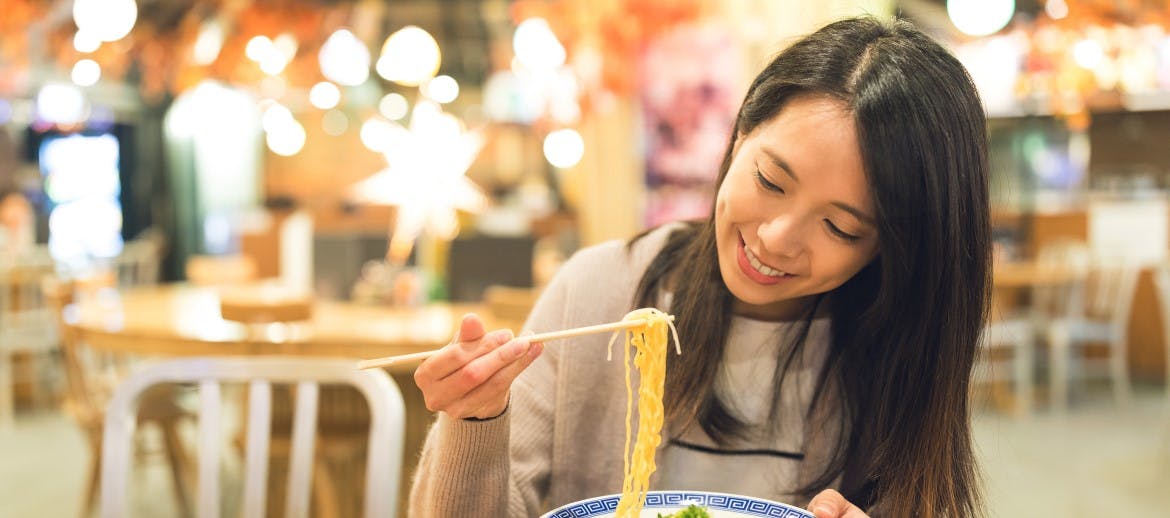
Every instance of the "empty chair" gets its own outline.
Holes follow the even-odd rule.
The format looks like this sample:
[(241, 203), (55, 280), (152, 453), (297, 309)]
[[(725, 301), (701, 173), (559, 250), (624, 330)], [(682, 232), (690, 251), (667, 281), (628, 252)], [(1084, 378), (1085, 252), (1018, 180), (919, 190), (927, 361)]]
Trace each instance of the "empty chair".
[[(990, 320), (984, 330), (975, 370), (974, 382), (991, 384), (994, 392), (1004, 382), (1011, 384), (1014, 397), (1014, 409), (1026, 415), (1032, 408), (1036, 350), (1040, 339), (1052, 320), (1066, 316), (1081, 290), (1080, 283), (1087, 268), (1087, 247), (1081, 241), (1057, 241), (1046, 245), (1039, 252), (1024, 281), (1018, 272), (1008, 276), (1010, 280), (1005, 287), (998, 286), (993, 294)], [(1013, 300), (1018, 293), (1003, 290), (1028, 287), (1023, 306)], [(996, 265), (999, 280), (998, 268), (1010, 269), (1010, 265)]]
[[(1069, 387), (1074, 378), (1080, 380), (1092, 377), (1106, 378), (1111, 382), (1115, 398), (1120, 406), (1130, 402), (1131, 390), (1127, 362), (1128, 323), (1140, 270), (1138, 266), (1122, 257), (1091, 256), (1086, 249), (1071, 250), (1064, 267), (1077, 271), (1081, 280), (1075, 283), (1070, 291), (1050, 301), (1063, 309), (1047, 325), (1046, 333), (1049, 356), (1049, 385), (1053, 408), (1059, 411), (1067, 408)], [(1090, 347), (1102, 348), (1103, 354), (1088, 354)]]
[(127, 487), (134, 406), (141, 394), (150, 387), (164, 382), (198, 383), (200, 406), (199, 414), (197, 516), (218, 517), (220, 506), (220, 456), (223, 445), (223, 412), (220, 395), (223, 383), (246, 383), (248, 388), (247, 432), (244, 458), (242, 517), (265, 516), (273, 384), (295, 386), (296, 393), (285, 506), (286, 516), (303, 517), (308, 515), (317, 421), (319, 385), (323, 383), (351, 385), (365, 397), (369, 405), (370, 422), (365, 479), (364, 517), (391, 516), (396, 510), (403, 443), (404, 405), (398, 388), (384, 371), (359, 371), (352, 360), (278, 357), (215, 357), (177, 359), (156, 364), (135, 373), (117, 388), (107, 410), (103, 446), (102, 489), (102, 516), (108, 518), (127, 516)]
[(1000, 382), (1006, 382), (1011, 384), (1014, 397), (1015, 409), (1018, 413), (1025, 415), (1031, 412), (1034, 380), (1035, 331), (1029, 318), (1013, 318), (990, 322), (984, 329), (975, 370), (975, 381), (992, 384)]
[(44, 380), (39, 376), (37, 363), (58, 347), (54, 316), (41, 291), (41, 278), (55, 273), (55, 265), (49, 255), (37, 253), (0, 262), (0, 428), (12, 426), (14, 418), (15, 378), (12, 360), (15, 353), (28, 353), (33, 363), (33, 377), (30, 381), (34, 389)]
[(1163, 345), (1166, 351), (1165, 355), (1166, 365), (1166, 398), (1165, 403), (1168, 422), (1166, 427), (1164, 439), (1167, 447), (1170, 448), (1170, 262), (1163, 262), (1154, 270), (1154, 280), (1160, 307), (1161, 322), (1163, 333)]
[[(73, 301), (73, 283), (54, 277), (47, 277), (43, 282), (43, 292), (52, 310), (60, 338), (62, 364), (65, 374), (64, 410), (85, 434), (90, 453), (89, 473), (81, 507), (81, 517), (91, 516), (97, 504), (98, 483), (100, 474), (103, 425), (105, 406), (111, 395), (114, 378), (107, 375), (108, 366), (78, 341), (76, 334), (68, 324), (65, 315)], [(173, 383), (152, 387), (143, 397), (138, 409), (137, 420), (140, 425), (155, 425), (162, 434), (164, 452), (170, 467), (171, 479), (179, 508), (184, 512), (190, 508), (184, 477), (188, 463), (187, 454), (179, 433), (179, 425), (186, 420), (192, 420), (193, 416), (178, 403), (183, 389)]]
[(1167, 397), (1167, 403), (1170, 404), (1170, 262), (1164, 262), (1154, 270), (1154, 280), (1159, 303), (1163, 334), (1163, 345), (1166, 350), (1166, 371), (1167, 381), (1166, 385)]
[(162, 247), (161, 239), (150, 235), (141, 237), (126, 243), (120, 254), (111, 260), (111, 267), (115, 276), (118, 287), (123, 288), (145, 285), (158, 284)]

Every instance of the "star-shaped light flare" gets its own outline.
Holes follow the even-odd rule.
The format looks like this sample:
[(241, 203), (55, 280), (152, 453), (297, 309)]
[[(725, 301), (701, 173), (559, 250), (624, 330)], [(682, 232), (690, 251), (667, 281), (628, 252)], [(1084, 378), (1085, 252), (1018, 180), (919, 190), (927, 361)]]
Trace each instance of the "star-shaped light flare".
[(466, 130), (460, 120), (450, 114), (442, 112), (438, 105), (429, 101), (420, 101), (414, 108), (408, 128), (396, 123), (379, 119), (371, 120), (363, 130), (370, 133), (365, 141), (374, 143), (385, 156), (389, 166), (353, 186), (352, 193), (354, 202), (397, 206), (396, 221), (391, 233), (387, 259), (394, 264), (405, 264), (415, 241), (423, 232), (441, 239), (453, 239), (459, 231), (456, 209), (477, 213), (487, 207), (488, 197), (465, 174), (482, 147), (484, 139), (478, 130)]

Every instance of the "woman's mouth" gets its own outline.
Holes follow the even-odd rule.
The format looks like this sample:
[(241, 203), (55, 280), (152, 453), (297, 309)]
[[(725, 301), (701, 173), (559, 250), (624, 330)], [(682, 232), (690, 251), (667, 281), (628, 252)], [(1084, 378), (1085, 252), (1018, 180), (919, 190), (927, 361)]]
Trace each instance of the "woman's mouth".
[(761, 262), (746, 246), (744, 241), (741, 236), (738, 243), (737, 258), (738, 264), (745, 275), (757, 283), (768, 285), (775, 284), (793, 276), (785, 272), (773, 268)]

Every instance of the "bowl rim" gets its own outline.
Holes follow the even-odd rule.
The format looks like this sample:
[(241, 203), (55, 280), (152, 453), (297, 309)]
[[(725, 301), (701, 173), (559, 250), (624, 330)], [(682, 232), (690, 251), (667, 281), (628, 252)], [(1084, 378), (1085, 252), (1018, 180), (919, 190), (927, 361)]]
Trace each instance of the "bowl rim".
[[(653, 490), (648, 492), (648, 502), (644, 509), (656, 509), (677, 508), (691, 500), (699, 500), (700, 504), (710, 507), (711, 496), (717, 499), (742, 500), (747, 503), (764, 504), (764, 508), (731, 508), (727, 506), (716, 507), (717, 510), (743, 511), (746, 516), (754, 516), (792, 518), (812, 518), (813, 514), (806, 510), (793, 505), (758, 497), (723, 492), (696, 490)], [(621, 493), (616, 493), (583, 499), (562, 505), (542, 515), (541, 518), (562, 518), (595, 516), (591, 514), (600, 511), (611, 511), (616, 505), (616, 500), (620, 499)], [(614, 499), (612, 507), (607, 505), (604, 510), (586, 507), (590, 503), (607, 502)], [(666, 497), (660, 501), (650, 500), (651, 495)], [(672, 496), (678, 496), (679, 500), (667, 499)]]

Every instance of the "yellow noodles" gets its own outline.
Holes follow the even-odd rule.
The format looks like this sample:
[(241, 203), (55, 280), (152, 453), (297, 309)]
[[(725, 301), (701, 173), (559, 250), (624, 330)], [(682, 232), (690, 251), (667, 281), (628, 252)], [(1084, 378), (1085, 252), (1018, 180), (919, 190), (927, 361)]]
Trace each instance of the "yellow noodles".
[[(624, 475), (622, 494), (616, 510), (615, 518), (638, 517), (645, 501), (650, 476), (656, 469), (655, 457), (656, 449), (662, 440), (660, 434), (664, 416), (662, 398), (664, 387), (666, 351), (669, 340), (667, 333), (668, 327), (673, 333), (677, 352), (681, 354), (676, 331), (668, 315), (654, 308), (642, 308), (627, 314), (623, 320), (644, 319), (647, 325), (629, 328), (625, 332), (626, 344), (624, 348), (625, 380), (627, 392), (626, 437), (623, 453)], [(639, 372), (638, 399), (638, 422), (637, 435), (632, 451), (630, 446), (633, 404), (633, 396), (629, 355), (631, 345), (636, 351), (633, 363)], [(616, 332), (609, 346), (617, 337)]]

